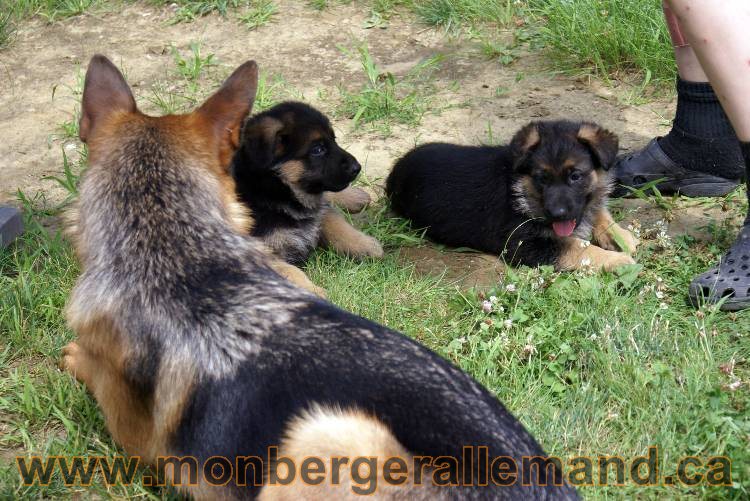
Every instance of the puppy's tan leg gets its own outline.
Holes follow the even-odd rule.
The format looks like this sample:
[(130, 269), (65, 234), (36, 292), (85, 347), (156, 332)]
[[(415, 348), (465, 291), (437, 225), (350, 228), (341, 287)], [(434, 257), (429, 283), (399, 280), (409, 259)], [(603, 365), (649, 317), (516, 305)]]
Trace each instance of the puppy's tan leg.
[(635, 261), (628, 255), (624, 253), (607, 250), (574, 237), (565, 238), (564, 248), (561, 254), (558, 258), (557, 267), (562, 270), (569, 270), (589, 268), (596, 270), (603, 270), (610, 271), (622, 265), (635, 264)]
[(323, 216), (321, 228), (321, 243), (331, 248), (340, 253), (356, 258), (363, 258), (367, 257), (380, 258), (383, 256), (383, 250), (381, 245), (375, 238), (368, 236), (351, 226), (344, 216), (336, 208), (329, 208)]
[(634, 254), (640, 242), (631, 232), (623, 228), (616, 223), (609, 212), (606, 208), (601, 208), (594, 217), (592, 233), (592, 240), (602, 248), (608, 250), (620, 250), (629, 255)]
[(324, 289), (315, 285), (302, 270), (290, 264), (280, 260), (274, 260), (269, 264), (277, 273), (297, 286), (315, 294), (322, 298), (326, 298), (327, 294)]
[(325, 192), (324, 197), (328, 202), (344, 209), (351, 213), (357, 213), (363, 210), (371, 201), (370, 195), (364, 190), (360, 188), (351, 186), (339, 192)]
[(114, 438), (129, 454), (141, 456), (147, 461), (151, 459), (155, 441), (153, 420), (141, 398), (134, 393), (118, 366), (121, 362), (111, 359), (116, 350), (111, 350), (109, 355), (92, 353), (79, 343), (72, 342), (64, 347), (61, 365), (79, 381), (87, 386), (102, 409), (108, 429)]

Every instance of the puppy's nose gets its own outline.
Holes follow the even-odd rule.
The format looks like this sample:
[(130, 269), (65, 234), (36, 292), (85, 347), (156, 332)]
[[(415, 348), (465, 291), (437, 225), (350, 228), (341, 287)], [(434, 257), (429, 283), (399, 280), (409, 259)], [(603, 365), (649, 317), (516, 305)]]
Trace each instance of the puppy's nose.
[(558, 206), (547, 210), (549, 215), (553, 219), (560, 220), (564, 220), (568, 219), (569, 214), (567, 208), (562, 206)]
[(353, 177), (357, 176), (361, 170), (361, 165), (355, 160), (349, 162), (346, 168), (347, 174)]

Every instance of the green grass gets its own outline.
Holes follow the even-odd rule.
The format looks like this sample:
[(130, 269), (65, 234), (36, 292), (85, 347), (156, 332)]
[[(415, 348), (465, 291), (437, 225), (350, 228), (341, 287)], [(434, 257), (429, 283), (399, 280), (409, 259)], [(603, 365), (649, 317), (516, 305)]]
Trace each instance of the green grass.
[(150, 92), (145, 98), (149, 105), (161, 114), (173, 114), (186, 112), (197, 104), (201, 99), (205, 98), (213, 85), (216, 76), (212, 70), (219, 65), (214, 54), (204, 54), (201, 43), (195, 41), (188, 44), (188, 51), (181, 51), (176, 46), (171, 46), (171, 51), (174, 67), (167, 75), (165, 80), (159, 80), (152, 85)]
[(10, 45), (16, 30), (16, 24), (21, 20), (34, 17), (40, 17), (51, 23), (60, 19), (79, 15), (100, 4), (102, 0), (0, 0), (0, 49)]
[(431, 73), (438, 67), (442, 58), (438, 55), (426, 59), (414, 67), (404, 77), (398, 77), (389, 72), (383, 72), (376, 64), (365, 43), (356, 48), (366, 79), (365, 85), (358, 91), (353, 92), (340, 87), (342, 100), (339, 110), (340, 114), (352, 119), (355, 128), (368, 124), (386, 134), (390, 134), (392, 124), (418, 125), (432, 103), (428, 93), (433, 89), (430, 83)]
[(239, 16), (240, 22), (244, 24), (247, 28), (252, 30), (269, 23), (272, 19), (274, 15), (278, 12), (278, 8), (272, 0), (253, 0), (250, 5), (249, 9), (243, 14)]
[(278, 10), (273, 0), (149, 0), (153, 5), (162, 6), (176, 4), (177, 9), (171, 21), (173, 23), (188, 23), (213, 13), (226, 17), (230, 11), (238, 11), (237, 19), (251, 30), (267, 24)]
[[(382, 261), (355, 262), (327, 251), (316, 252), (306, 269), (314, 281), (327, 289), (331, 300), (344, 308), (404, 332), (461, 366), (496, 394), (519, 417), (551, 454), (567, 457), (582, 454), (632, 457), (643, 454), (648, 445), (659, 445), (665, 473), (674, 470), (676, 457), (726, 455), (734, 460), (735, 488), (650, 488), (645, 492), (634, 486), (581, 489), (586, 498), (683, 497), (742, 499), (750, 488), (749, 422), (750, 394), (744, 386), (732, 392), (726, 386), (736, 380), (748, 381), (750, 311), (731, 315), (705, 308), (696, 311), (684, 304), (683, 293), (692, 275), (708, 266), (732, 237), (732, 231), (719, 231), (714, 242), (699, 244), (687, 238), (677, 238), (665, 249), (653, 238), (645, 235), (637, 266), (617, 274), (557, 273), (548, 268), (511, 270), (493, 290), (484, 293), (457, 289), (436, 276), (419, 274), (399, 256), (401, 246), (426, 244), (400, 219), (390, 216), (384, 203), (374, 204), (356, 223), (383, 240), (387, 253)], [(57, 212), (39, 199), (25, 202), (27, 233), (13, 246), (0, 252), (0, 430), (0, 450), (6, 458), (16, 454), (109, 455), (121, 453), (107, 434), (95, 403), (79, 384), (55, 367), (62, 347), (74, 337), (64, 323), (62, 309), (78, 270), (70, 245), (56, 231), (39, 224)], [(77, 495), (168, 497), (172, 494), (146, 489), (138, 479), (134, 485), (106, 488), (100, 478), (89, 488), (66, 488), (57, 481), (48, 487), (20, 487), (14, 464), (0, 464), (0, 498), (70, 498)], [(719, 368), (736, 361), (730, 376)], [(483, 301), (490, 301), (490, 311), (483, 309)], [(75, 172), (63, 177), (75, 181)]]
[(249, 4), (251, 0), (147, 0), (152, 4), (158, 6), (163, 6), (176, 5), (177, 9), (171, 23), (192, 22), (199, 18), (213, 13), (217, 13), (222, 16), (227, 16), (229, 10), (238, 8)]
[(11, 12), (7, 11), (2, 11), (0, 14), (0, 49), (8, 45), (11, 41), (15, 31), (15, 26), (13, 25)]
[(518, 11), (518, 2), (510, 0), (414, 0), (413, 8), (418, 17), (426, 24), (440, 26), (450, 30), (454, 30), (466, 25), (481, 23), (494, 23), (500, 25), (509, 25)]
[(28, 17), (39, 16), (51, 22), (64, 18), (82, 14), (89, 9), (102, 3), (102, 0), (0, 0), (0, 12), (7, 14), (18, 19)]
[(531, 10), (543, 24), (540, 33), (541, 40), (545, 43), (556, 67), (569, 71), (585, 71), (602, 77), (623, 76), (634, 72), (657, 82), (672, 82), (676, 74), (676, 69), (670, 41), (661, 8), (661, 0), (635, 0), (624, 2), (617, 0), (570, 0), (566, 1), (548, 0), (534, 0)]

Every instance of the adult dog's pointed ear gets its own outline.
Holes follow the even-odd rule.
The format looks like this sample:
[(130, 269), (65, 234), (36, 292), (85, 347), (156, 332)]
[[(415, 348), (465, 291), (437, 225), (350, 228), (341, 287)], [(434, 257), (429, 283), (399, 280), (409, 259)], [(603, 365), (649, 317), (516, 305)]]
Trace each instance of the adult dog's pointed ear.
[(121, 73), (111, 61), (102, 55), (94, 55), (90, 61), (86, 75), (82, 100), (81, 115), (79, 123), (79, 137), (85, 143), (91, 136), (94, 130), (98, 127), (109, 117), (117, 113), (132, 113), (137, 111), (135, 100), (130, 88)]
[(239, 146), (242, 123), (251, 111), (256, 96), (258, 77), (258, 67), (255, 61), (247, 61), (235, 70), (225, 81), (217, 92), (207, 99), (195, 113), (205, 119), (207, 127), (219, 141), (222, 165), (228, 165), (234, 152)]
[(619, 146), (618, 137), (613, 133), (595, 124), (589, 123), (583, 123), (580, 127), (577, 136), (578, 140), (585, 145), (590, 151), (596, 167), (606, 170), (613, 164), (616, 158)]
[(538, 124), (533, 122), (525, 126), (515, 134), (511, 141), (510, 146), (513, 157), (514, 170), (519, 170), (525, 162), (529, 155), (539, 144), (541, 140)]

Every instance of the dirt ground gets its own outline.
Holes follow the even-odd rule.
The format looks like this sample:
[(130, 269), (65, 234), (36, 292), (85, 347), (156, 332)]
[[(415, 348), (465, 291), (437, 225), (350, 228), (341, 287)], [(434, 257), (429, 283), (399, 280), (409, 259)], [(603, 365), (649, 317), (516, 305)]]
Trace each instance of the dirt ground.
[[(94, 53), (104, 53), (123, 68), (144, 110), (150, 109), (144, 97), (155, 82), (171, 79), (174, 63), (168, 47), (186, 50), (191, 41), (201, 41), (203, 54), (213, 53), (220, 64), (216, 82), (246, 59), (256, 59), (265, 73), (280, 75), (306, 99), (331, 114), (339, 99), (339, 84), (355, 91), (365, 80), (358, 59), (342, 52), (340, 46), (353, 48), (360, 39), (366, 41), (378, 66), (399, 76), (424, 58), (439, 53), (446, 56), (435, 76), (437, 92), (432, 106), (443, 109), (438, 113), (427, 113), (419, 127), (395, 126), (389, 138), (373, 132), (353, 132), (350, 119), (333, 118), (341, 143), (359, 159), (369, 180), (382, 180), (397, 157), (419, 142), (438, 140), (470, 144), (488, 140), (487, 130), (490, 126), (495, 141), (505, 141), (525, 122), (536, 119), (572, 118), (597, 121), (620, 135), (622, 148), (633, 149), (645, 144), (649, 138), (666, 131), (664, 117), (672, 117), (672, 102), (660, 101), (640, 106), (625, 105), (609, 87), (545, 71), (543, 55), (527, 54), (508, 67), (482, 57), (474, 43), (449, 38), (441, 31), (426, 27), (407, 15), (392, 17), (386, 29), (363, 29), (367, 11), (357, 4), (339, 5), (318, 13), (303, 2), (279, 1), (279, 12), (270, 24), (251, 32), (234, 19), (212, 15), (188, 24), (168, 25), (172, 11), (136, 4), (119, 11), (88, 14), (47, 25), (39, 21), (21, 25), (16, 42), (0, 53), (0, 190), (0, 203), (16, 204), (17, 188), (30, 195), (42, 190), (53, 203), (65, 197), (62, 188), (45, 178), (62, 170), (62, 148), (75, 149), (56, 138), (60, 123), (71, 118), (76, 101), (72, 91), (80, 71)], [(672, 226), (676, 231), (703, 226), (708, 220), (701, 208), (681, 211)], [(456, 258), (471, 269), (495, 266), (469, 254)], [(499, 98), (495, 93), (499, 86), (508, 90)], [(427, 257), (428, 262), (440, 262), (444, 258)]]

